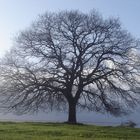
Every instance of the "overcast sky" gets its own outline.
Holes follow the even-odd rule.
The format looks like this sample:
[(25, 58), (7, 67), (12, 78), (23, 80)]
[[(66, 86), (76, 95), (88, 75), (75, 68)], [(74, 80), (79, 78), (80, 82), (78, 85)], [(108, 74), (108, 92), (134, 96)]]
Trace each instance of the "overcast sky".
[[(31, 23), (37, 18), (39, 14), (42, 14), (47, 11), (51, 11), (56, 12), (62, 10), (68, 10), (77, 9), (83, 12), (88, 12), (93, 9), (95, 9), (100, 12), (103, 16), (104, 18), (111, 17), (119, 17), (122, 23), (123, 27), (133, 34), (135, 37), (140, 38), (140, 0), (0, 0), (0, 57), (2, 57), (6, 51), (10, 49), (13, 45), (13, 39), (19, 31), (23, 30), (30, 26)], [(94, 115), (94, 120), (101, 121), (101, 120), (105, 121), (106, 117), (101, 116), (101, 117)], [(131, 116), (130, 115), (130, 119), (134, 118), (132, 119), (139, 121), (139, 113), (136, 114)], [(84, 120), (92, 120), (91, 114), (87, 114), (87, 116), (82, 118), (84, 118)], [(42, 119), (46, 117), (41, 115), (37, 119)], [(1, 118), (9, 118), (9, 116), (1, 116)], [(54, 117), (55, 119), (55, 115), (51, 115), (50, 118)], [(15, 116), (10, 116), (10, 118), (15, 118)], [(85, 114), (81, 115), (82, 116)], [(123, 119), (122, 117), (121, 120)]]
[(5, 51), (9, 49), (13, 44), (13, 39), (19, 31), (26, 29), (38, 16), (40, 14), (42, 14), (47, 11), (51, 11), (56, 12), (60, 10), (78, 9), (84, 12), (87, 12), (94, 8), (98, 10), (104, 17), (120, 17), (120, 19), (124, 27), (125, 28), (130, 31), (133, 35), (139, 38), (140, 36), (140, 32), (139, 28), (140, 24), (140, 0), (0, 0), (0, 57), (4, 56)]

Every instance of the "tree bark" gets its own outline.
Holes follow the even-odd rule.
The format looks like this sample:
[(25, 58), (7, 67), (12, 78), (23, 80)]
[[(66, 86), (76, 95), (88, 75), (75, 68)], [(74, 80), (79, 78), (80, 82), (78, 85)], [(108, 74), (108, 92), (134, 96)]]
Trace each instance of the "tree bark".
[(71, 102), (69, 104), (69, 110), (68, 119), (68, 123), (72, 124), (76, 124), (77, 123), (76, 116), (76, 104)]

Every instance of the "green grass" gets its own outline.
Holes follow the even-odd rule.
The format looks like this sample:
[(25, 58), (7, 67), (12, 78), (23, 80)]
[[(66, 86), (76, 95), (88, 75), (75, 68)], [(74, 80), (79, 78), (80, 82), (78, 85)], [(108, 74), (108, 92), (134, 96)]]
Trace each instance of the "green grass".
[(71, 125), (59, 123), (18, 123), (4, 122), (0, 122), (0, 140), (140, 140), (140, 129), (136, 128), (131, 128), (113, 127), (109, 127), (85, 125)]

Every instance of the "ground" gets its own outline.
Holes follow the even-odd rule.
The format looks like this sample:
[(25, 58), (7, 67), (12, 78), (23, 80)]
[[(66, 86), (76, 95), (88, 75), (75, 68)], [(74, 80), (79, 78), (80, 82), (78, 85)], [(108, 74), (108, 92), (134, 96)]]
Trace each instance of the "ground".
[(140, 128), (130, 128), (118, 127), (114, 127), (108, 126), (108, 127), (89, 125), (71, 125), (59, 123), (20, 123), (4, 122), (0, 122), (0, 140), (140, 140)]

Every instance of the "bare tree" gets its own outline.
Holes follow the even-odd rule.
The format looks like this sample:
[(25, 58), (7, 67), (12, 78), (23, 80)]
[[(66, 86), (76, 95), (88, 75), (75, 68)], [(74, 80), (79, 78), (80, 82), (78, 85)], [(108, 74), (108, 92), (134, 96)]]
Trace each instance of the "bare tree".
[(138, 78), (140, 74), (139, 60), (137, 56), (139, 48), (139, 42), (134, 38), (127, 31), (122, 29), (121, 25), (118, 19), (113, 18), (104, 20), (97, 12), (93, 10), (88, 14), (82, 13), (78, 11), (64, 11), (57, 13), (47, 13), (39, 17), (39, 19), (32, 24), (30, 28), (20, 33), (16, 38), (15, 45), (7, 55), (2, 59), (1, 66), (1, 78), (0, 89), (2, 106), (12, 110), (18, 111), (18, 113), (27, 113), (30, 111), (37, 111), (41, 109), (47, 110), (48, 109), (69, 109), (68, 122), (71, 123), (76, 123), (76, 108), (80, 107), (91, 111), (106, 112), (110, 113), (114, 115), (126, 114), (130, 108), (138, 104), (139, 98), (139, 86), (140, 84)]

